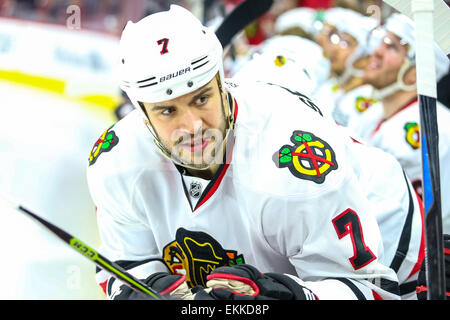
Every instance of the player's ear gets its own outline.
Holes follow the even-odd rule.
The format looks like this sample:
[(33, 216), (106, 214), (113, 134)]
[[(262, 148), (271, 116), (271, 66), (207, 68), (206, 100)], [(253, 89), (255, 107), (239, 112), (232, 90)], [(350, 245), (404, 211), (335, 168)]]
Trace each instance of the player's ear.
[(408, 69), (404, 76), (404, 81), (406, 85), (411, 85), (415, 83), (416, 83), (417, 79), (416, 74), (416, 67), (414, 66)]

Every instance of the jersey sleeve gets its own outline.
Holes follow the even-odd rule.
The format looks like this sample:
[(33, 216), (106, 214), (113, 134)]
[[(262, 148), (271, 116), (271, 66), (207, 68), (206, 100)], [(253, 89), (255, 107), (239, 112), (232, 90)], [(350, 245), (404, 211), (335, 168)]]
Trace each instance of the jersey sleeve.
[(379, 229), (372, 210), (361, 191), (351, 185), (353, 181), (349, 180), (341, 189), (335, 189), (321, 195), (314, 201), (304, 201), (298, 198), (278, 199), (267, 204), (264, 210), (262, 223), (264, 236), (272, 248), (283, 255), (287, 255), (295, 268), (298, 276), (320, 299), (372, 299), (380, 297), (384, 299), (398, 299), (398, 280), (394, 271), (380, 262), (383, 252), (383, 248)]
[[(123, 163), (116, 160), (120, 158), (120, 153), (127, 151), (120, 148), (126, 147), (126, 143), (119, 143), (115, 147), (100, 155), (95, 163), (91, 163), (87, 170), (88, 187), (93, 201), (96, 207), (96, 215), (101, 243), (99, 252), (107, 258), (116, 263), (138, 279), (144, 279), (154, 272), (167, 271), (167, 269), (162, 261), (151, 229), (139, 208), (135, 205), (134, 184), (140, 173), (138, 168), (134, 166), (131, 160)], [(110, 299), (120, 290), (121, 282), (114, 279), (107, 271), (97, 268), (96, 280)], [(114, 138), (123, 140), (127, 138), (120, 134), (120, 129), (115, 128)]]
[(254, 131), (258, 132), (250, 161), (241, 165), (241, 183), (249, 186), (248, 207), (255, 210), (256, 223), (260, 223), (262, 236), (270, 247), (281, 257), (288, 257), (298, 276), (319, 298), (340, 299), (347, 297), (353, 299), (398, 299), (398, 279), (395, 271), (382, 263), (383, 253), (383, 244), (376, 218), (377, 207), (368, 199), (365, 185), (361, 184), (353, 166), (352, 151), (348, 149), (354, 142), (327, 117), (308, 104), (306, 99), (300, 99), (282, 88), (278, 92), (272, 85), (273, 97), (260, 102), (260, 109), (271, 114), (270, 121), (263, 126), (256, 122)]

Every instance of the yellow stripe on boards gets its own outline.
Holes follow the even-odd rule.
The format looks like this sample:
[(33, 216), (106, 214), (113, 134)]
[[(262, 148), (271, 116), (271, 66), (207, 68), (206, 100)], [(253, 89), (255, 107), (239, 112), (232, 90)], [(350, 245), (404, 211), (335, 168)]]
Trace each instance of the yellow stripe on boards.
[(121, 99), (117, 96), (107, 95), (93, 95), (91, 94), (87, 95), (71, 96), (66, 93), (66, 87), (67, 83), (63, 80), (40, 76), (27, 74), (19, 71), (5, 70), (0, 70), (0, 79), (15, 83), (17, 83), (52, 92), (62, 95), (66, 98), (100, 106), (112, 112), (118, 105)]

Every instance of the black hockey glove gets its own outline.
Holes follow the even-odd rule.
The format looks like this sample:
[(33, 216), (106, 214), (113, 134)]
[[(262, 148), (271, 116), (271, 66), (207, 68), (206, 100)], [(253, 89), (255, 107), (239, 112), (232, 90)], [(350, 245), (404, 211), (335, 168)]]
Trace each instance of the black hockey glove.
[(276, 273), (262, 273), (253, 266), (246, 264), (242, 264), (231, 267), (220, 267), (216, 269), (207, 276), (207, 288), (195, 288), (191, 290), (195, 293), (195, 300), (316, 300), (317, 298), (309, 289), (301, 285), (289, 276)]
[[(445, 268), (446, 294), (447, 300), (450, 300), (450, 235), (444, 233), (444, 246)], [(418, 276), (416, 292), (418, 300), (427, 300), (427, 294), (426, 271), (426, 264), (424, 259)]]
[[(158, 272), (151, 275), (142, 282), (146, 283), (151, 288), (155, 290), (162, 295), (165, 299), (174, 300), (193, 300), (193, 295), (191, 291), (188, 287), (185, 281), (185, 276), (174, 275), (164, 272)], [(148, 295), (138, 293), (128, 286), (122, 285), (120, 288), (118, 293), (113, 296), (112, 300), (154, 300), (154, 298)]]

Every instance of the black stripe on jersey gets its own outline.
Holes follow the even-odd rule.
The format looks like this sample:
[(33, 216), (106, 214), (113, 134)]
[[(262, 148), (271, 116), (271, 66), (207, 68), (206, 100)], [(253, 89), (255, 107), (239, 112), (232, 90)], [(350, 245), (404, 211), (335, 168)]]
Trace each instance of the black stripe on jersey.
[(411, 293), (416, 291), (417, 284), (417, 280), (413, 281), (412, 281), (404, 283), (399, 286), (400, 291), (400, 295), (403, 295)]
[(394, 257), (391, 263), (390, 267), (397, 273), (406, 256), (408, 251), (411, 238), (412, 229), (412, 225), (414, 210), (414, 204), (411, 192), (407, 178), (405, 172), (403, 171), (404, 176), (408, 191), (409, 201), (409, 205), (408, 212), (403, 228), (397, 249)]
[(381, 279), (380, 288), (390, 293), (397, 295), (397, 296), (400, 295), (398, 282), (389, 280), (387, 279)]
[(350, 288), (358, 300), (367, 300), (365, 296), (356, 285), (346, 278), (326, 278), (329, 279), (337, 280), (343, 283)]

